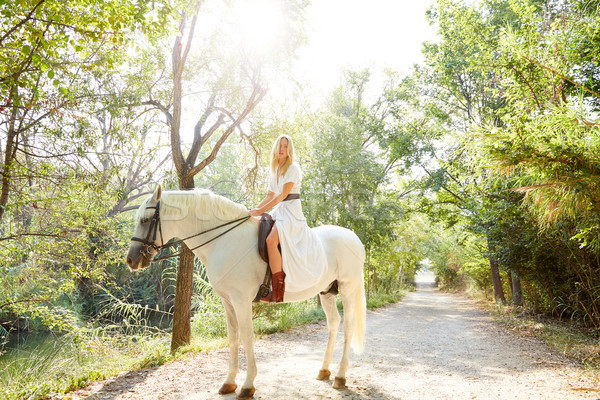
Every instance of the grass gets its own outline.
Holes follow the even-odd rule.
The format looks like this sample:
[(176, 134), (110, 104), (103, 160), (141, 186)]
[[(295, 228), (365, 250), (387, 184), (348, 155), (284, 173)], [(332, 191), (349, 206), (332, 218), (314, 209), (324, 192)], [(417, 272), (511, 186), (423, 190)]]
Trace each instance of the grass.
[(388, 304), (395, 303), (399, 301), (408, 293), (408, 289), (402, 289), (397, 292), (393, 293), (379, 293), (371, 294), (367, 299), (367, 308), (372, 309), (384, 306)]
[(147, 336), (103, 335), (76, 338), (70, 335), (50, 336), (43, 342), (32, 347), (20, 347), (10, 351), (0, 357), (0, 399), (40, 399), (52, 394), (69, 392), (85, 386), (92, 382), (112, 376), (126, 370), (132, 370), (161, 364), (174, 358), (169, 349), (170, 340), (168, 336), (162, 335)]
[(38, 399), (52, 393), (63, 393), (83, 387), (90, 383), (119, 373), (124, 370), (133, 369), (163, 362), (170, 357), (168, 341), (160, 337), (89, 337), (84, 340), (67, 335), (49, 338), (44, 342), (30, 349), (18, 349), (2, 356), (0, 360), (0, 398), (9, 399)]
[(304, 302), (269, 305), (267, 304), (254, 304), (253, 308), (254, 316), (254, 331), (258, 334), (267, 334), (284, 331), (296, 326), (321, 321), (325, 319), (325, 315), (315, 297)]
[[(210, 301), (197, 312), (192, 320), (192, 343), (173, 354), (170, 350), (170, 336), (168, 332), (134, 335), (128, 329), (126, 334), (113, 331), (109, 332), (100, 330), (89, 334), (84, 337), (67, 335), (51, 337), (43, 343), (28, 350), (15, 350), (0, 356), (0, 399), (40, 399), (52, 394), (66, 393), (88, 385), (92, 382), (110, 377), (122, 372), (160, 365), (179, 358), (186, 353), (203, 352), (227, 346), (226, 325), (224, 314), (220, 302)], [(325, 320), (325, 315), (315, 297), (304, 302), (274, 305), (258, 304), (253, 305), (255, 334), (261, 335), (284, 331), (296, 326)], [(405, 291), (395, 294), (378, 294), (369, 296), (367, 303), (368, 308), (374, 308), (398, 301), (407, 293)], [(338, 308), (341, 309), (341, 301), (338, 295)]]

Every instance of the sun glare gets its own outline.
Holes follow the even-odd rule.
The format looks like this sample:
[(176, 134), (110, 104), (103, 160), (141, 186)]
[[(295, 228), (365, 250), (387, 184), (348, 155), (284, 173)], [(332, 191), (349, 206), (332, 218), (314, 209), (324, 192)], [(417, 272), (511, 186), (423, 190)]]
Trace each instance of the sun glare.
[(236, 9), (236, 15), (245, 46), (251, 51), (261, 53), (265, 53), (272, 50), (277, 40), (282, 33), (282, 21), (283, 17), (279, 2), (272, 0), (239, 0)]

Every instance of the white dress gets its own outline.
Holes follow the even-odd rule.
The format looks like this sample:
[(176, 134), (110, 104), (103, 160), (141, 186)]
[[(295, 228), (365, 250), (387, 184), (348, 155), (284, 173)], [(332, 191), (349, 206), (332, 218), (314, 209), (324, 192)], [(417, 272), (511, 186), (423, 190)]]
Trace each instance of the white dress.
[[(303, 213), (300, 199), (295, 199), (280, 202), (271, 212), (279, 235), (282, 257), (282, 269), (286, 273), (285, 284), (285, 291), (294, 293), (303, 291), (321, 280), (326, 269), (327, 260), (323, 246), (319, 238), (308, 226)], [(295, 182), (290, 193), (300, 193), (302, 173), (298, 164), (292, 163), (284, 175), (280, 176), (278, 182), (276, 173), (271, 175), (268, 190), (276, 195), (282, 193), (284, 183)]]

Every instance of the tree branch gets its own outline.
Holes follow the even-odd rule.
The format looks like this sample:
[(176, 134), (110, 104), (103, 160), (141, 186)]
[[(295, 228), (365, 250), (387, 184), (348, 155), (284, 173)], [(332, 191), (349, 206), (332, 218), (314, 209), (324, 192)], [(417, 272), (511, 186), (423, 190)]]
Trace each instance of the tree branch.
[[(207, 120), (214, 110), (214, 102), (216, 97), (216, 93), (213, 93), (203, 114), (200, 118), (196, 124), (194, 128), (194, 138), (192, 146), (186, 160), (189, 165), (193, 165), (195, 162), (200, 150), (202, 146), (206, 140), (202, 136), (201, 131), (203, 127)], [(222, 120), (221, 116), (219, 116), (219, 120)]]
[(0, 43), (2, 43), (6, 38), (20, 27), (25, 24), (28, 20), (32, 19), (33, 14), (34, 14), (38, 7), (39, 7), (47, 0), (40, 0), (33, 8), (26, 17), (17, 24), (7, 31), (0, 39)]
[(177, 72), (181, 74), (191, 47), (191, 44), (193, 40), (197, 18), (200, 7), (200, 2), (197, 2), (195, 6), (195, 11), (194, 15), (192, 19), (191, 25), (186, 43), (186, 46), (184, 51), (180, 58), (180, 65), (177, 66), (181, 68), (181, 70)]
[(18, 304), (16, 303), (33, 302), (46, 302), (51, 300), (49, 299), (25, 299), (23, 300), (12, 301), (1, 303), (0, 305), (0, 309), (1, 309), (9, 305)]
[(168, 108), (164, 106), (157, 101), (153, 100), (148, 100), (139, 104), (144, 105), (150, 105), (155, 107), (164, 113), (167, 118), (167, 119), (169, 126), (171, 126), (173, 121), (173, 115), (169, 112)]
[[(179, 177), (180, 181), (187, 173), (186, 161), (183, 155), (181, 147), (180, 131), (181, 125), (182, 101), (182, 76), (184, 65), (181, 52), (182, 46), (182, 36), (183, 38), (186, 22), (186, 15), (182, 11), (179, 29), (180, 35), (178, 35), (173, 46), (172, 53), (173, 87), (173, 113), (172, 122), (170, 128), (170, 134), (171, 150), (173, 161)], [(188, 45), (191, 41), (192, 33), (188, 39)]]
[(201, 142), (201, 146), (202, 146), (209, 140), (212, 135), (223, 123), (225, 119), (225, 114), (221, 113), (218, 118), (218, 119), (211, 127), (203, 137)]
[[(232, 118), (233, 122), (225, 131), (221, 136), (213, 148), (212, 153), (199, 164), (194, 167), (190, 170), (190, 176), (194, 176), (212, 162), (215, 158), (223, 144), (231, 134), (241, 123), (263, 98), (266, 94), (266, 90), (256, 84), (243, 112), (235, 119)], [(224, 113), (229, 114), (226, 110), (218, 109)]]
[(71, 230), (63, 232), (60, 234), (54, 234), (32, 233), (22, 233), (8, 236), (4, 237), (0, 237), (0, 241), (11, 240), (19, 238), (25, 236), (48, 237), (60, 238), (64, 237), (65, 232), (66, 233), (79, 233), (82, 231), (76, 230)]
[[(446, 185), (440, 185), (440, 187), (444, 189), (446, 191), (451, 195), (462, 203), (465, 203), (465, 200), (461, 197), (448, 188)], [(433, 174), (425, 167), (422, 164), (421, 166), (426, 173), (432, 178), (433, 178)]]
[(544, 65), (537, 61), (530, 58), (526, 56), (520, 56), (527, 61), (536, 65), (550, 72), (555, 75), (559, 76), (559, 77), (588, 92), (596, 97), (600, 98), (600, 94), (576, 82), (564, 75), (556, 71), (551, 68)]

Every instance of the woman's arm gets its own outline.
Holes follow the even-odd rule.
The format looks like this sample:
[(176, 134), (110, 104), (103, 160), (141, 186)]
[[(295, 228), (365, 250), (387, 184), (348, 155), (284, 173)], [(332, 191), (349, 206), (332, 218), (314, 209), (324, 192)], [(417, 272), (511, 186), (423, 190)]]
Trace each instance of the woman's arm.
[(264, 199), (260, 202), (258, 206), (253, 209), (249, 212), (251, 216), (258, 216), (262, 215), (263, 212), (258, 212), (275, 197), (275, 193), (270, 191), (268, 191), (268, 192)]
[(269, 202), (275, 197), (275, 193), (270, 191), (269, 190), (267, 194), (265, 197), (259, 204), (256, 208), (257, 209), (262, 207)]
[(294, 182), (289, 182), (284, 184), (282, 193), (276, 195), (272, 192), (268, 192), (268, 193), (264, 200), (254, 209), (250, 211), (250, 216), (259, 216), (274, 207), (287, 197), (294, 186)]

